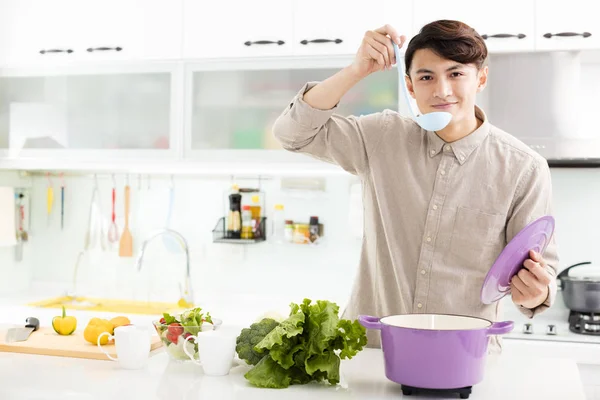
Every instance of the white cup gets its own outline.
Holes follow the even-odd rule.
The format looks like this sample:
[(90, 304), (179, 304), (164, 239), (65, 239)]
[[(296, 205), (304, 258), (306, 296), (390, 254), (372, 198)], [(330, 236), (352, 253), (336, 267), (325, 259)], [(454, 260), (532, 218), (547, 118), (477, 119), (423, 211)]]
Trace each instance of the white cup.
[(228, 374), (233, 365), (233, 359), (235, 354), (236, 340), (236, 334), (221, 329), (210, 331), (202, 332), (195, 336), (188, 336), (185, 340), (193, 339), (198, 345), (199, 362), (195, 360), (193, 354), (189, 352), (186, 346), (183, 347), (184, 351), (191, 360), (195, 363), (202, 366), (205, 374), (209, 376), (223, 376)]
[[(125, 326), (120, 326), (114, 329), (114, 336), (107, 332), (100, 334), (98, 338), (98, 345), (103, 353), (110, 359), (118, 362), (122, 368), (129, 369), (140, 369), (145, 367), (148, 360), (151, 347), (151, 341), (149, 329), (133, 325), (127, 325)], [(103, 347), (100, 343), (100, 339), (105, 335), (108, 335), (109, 341), (114, 338), (117, 358), (112, 357)]]

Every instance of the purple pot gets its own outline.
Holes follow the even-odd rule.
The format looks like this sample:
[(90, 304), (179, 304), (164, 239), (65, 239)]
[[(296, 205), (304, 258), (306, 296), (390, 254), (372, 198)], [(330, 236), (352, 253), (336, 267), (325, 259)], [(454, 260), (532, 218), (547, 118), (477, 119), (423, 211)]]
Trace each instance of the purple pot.
[(384, 355), (386, 377), (394, 382), (414, 387), (430, 389), (453, 389), (476, 385), (483, 380), (489, 335), (506, 334), (513, 329), (513, 321), (507, 321), (494, 323), (485, 319), (464, 316), (440, 314), (409, 314), (405, 315), (395, 315), (381, 318), (363, 315), (359, 316), (359, 321), (365, 328), (381, 330), (381, 342)]

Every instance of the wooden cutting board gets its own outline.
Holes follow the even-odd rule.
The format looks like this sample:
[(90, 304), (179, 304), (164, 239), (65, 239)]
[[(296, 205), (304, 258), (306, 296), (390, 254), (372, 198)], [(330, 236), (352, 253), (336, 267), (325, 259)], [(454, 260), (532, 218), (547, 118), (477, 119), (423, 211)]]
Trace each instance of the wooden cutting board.
[[(5, 341), (6, 331), (0, 332), (0, 352), (7, 352), (56, 356), (90, 359), (105, 360), (111, 361), (106, 356), (98, 347), (86, 341), (83, 337), (83, 332), (77, 331), (71, 335), (67, 336), (58, 335), (52, 328), (45, 328), (43, 327), (32, 333), (26, 341), (7, 343)], [(151, 340), (151, 351), (150, 355), (154, 355), (152, 351), (162, 346), (162, 343), (157, 335), (152, 335)], [(107, 344), (102, 347), (113, 357), (117, 357), (114, 344)]]

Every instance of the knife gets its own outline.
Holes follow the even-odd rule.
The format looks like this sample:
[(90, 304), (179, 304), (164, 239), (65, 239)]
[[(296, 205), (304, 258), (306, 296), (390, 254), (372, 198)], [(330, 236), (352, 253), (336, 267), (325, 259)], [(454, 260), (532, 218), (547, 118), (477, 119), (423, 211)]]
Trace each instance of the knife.
[(29, 337), (31, 333), (39, 328), (39, 320), (34, 317), (28, 317), (26, 320), (26, 325), (22, 328), (12, 328), (8, 330), (5, 339), (6, 343), (9, 343), (17, 341), (26, 341)]

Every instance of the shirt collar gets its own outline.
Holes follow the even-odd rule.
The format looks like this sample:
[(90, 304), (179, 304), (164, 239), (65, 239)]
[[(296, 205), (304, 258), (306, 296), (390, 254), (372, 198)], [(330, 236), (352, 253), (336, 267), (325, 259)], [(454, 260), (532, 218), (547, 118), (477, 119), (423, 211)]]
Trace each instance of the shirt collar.
[(447, 143), (433, 131), (426, 131), (427, 137), (427, 149), (429, 157), (434, 157), (442, 151), (452, 152), (461, 165), (465, 163), (474, 150), (482, 143), (489, 133), (491, 126), (483, 110), (476, 106), (475, 107), (475, 114), (477, 118), (483, 121), (482, 125), (470, 134), (452, 143)]

